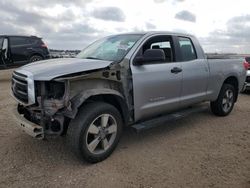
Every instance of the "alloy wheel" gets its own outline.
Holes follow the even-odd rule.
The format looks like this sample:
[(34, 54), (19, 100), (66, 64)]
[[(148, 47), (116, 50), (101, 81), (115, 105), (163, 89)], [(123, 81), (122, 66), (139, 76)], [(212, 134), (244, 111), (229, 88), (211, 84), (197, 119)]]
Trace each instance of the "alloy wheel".
[(87, 147), (89, 151), (90, 152), (94, 154), (101, 154), (105, 152), (111, 147), (115, 140), (117, 132), (117, 123), (115, 119), (112, 115), (108, 114), (103, 114), (94, 119), (94, 120), (90, 125), (88, 128), (86, 136), (86, 141)]
[(228, 89), (229, 90), (226, 90), (225, 94), (224, 94), (222, 102), (223, 110), (226, 112), (228, 112), (231, 108), (233, 106), (234, 100), (234, 94), (232, 90)]

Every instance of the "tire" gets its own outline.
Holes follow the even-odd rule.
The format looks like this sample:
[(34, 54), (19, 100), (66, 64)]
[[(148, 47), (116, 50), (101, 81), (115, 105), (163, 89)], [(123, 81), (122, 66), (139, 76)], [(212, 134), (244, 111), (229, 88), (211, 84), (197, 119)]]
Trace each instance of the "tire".
[(236, 97), (236, 89), (233, 85), (229, 84), (223, 84), (223, 85), (220, 92), (218, 97), (217, 100), (210, 103), (211, 110), (213, 113), (214, 114), (218, 116), (227, 116), (232, 110), (233, 109)]
[(113, 106), (109, 104), (102, 102), (94, 102), (85, 105), (80, 108), (76, 117), (70, 123), (67, 133), (67, 140), (69, 145), (71, 149), (77, 156), (86, 161), (92, 163), (96, 163), (102, 161), (111, 155), (118, 143), (121, 136), (122, 130), (123, 125), (121, 116), (118, 110)]
[(43, 57), (39, 55), (34, 55), (30, 57), (30, 63), (38, 61), (43, 60)]

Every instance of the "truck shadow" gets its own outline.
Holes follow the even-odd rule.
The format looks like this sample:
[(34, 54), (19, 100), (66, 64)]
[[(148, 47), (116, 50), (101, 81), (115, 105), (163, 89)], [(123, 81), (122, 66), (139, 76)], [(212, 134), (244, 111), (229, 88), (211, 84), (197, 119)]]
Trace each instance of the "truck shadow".
[(167, 122), (169, 123), (163, 124), (158, 126), (138, 133), (133, 130), (135, 129), (129, 128), (125, 128), (121, 141), (121, 147), (124, 145), (130, 145), (137, 144), (140, 142), (150, 142), (155, 139), (157, 138), (166, 137), (173, 134), (182, 134), (183, 131), (189, 130), (191, 131), (193, 126), (194, 127), (199, 126), (199, 123), (200, 119), (204, 117), (209, 118), (214, 115), (211, 114), (209, 109), (206, 110), (195, 114), (192, 114), (184, 118), (178, 120)]
[[(75, 156), (70, 150), (67, 144), (66, 136), (50, 139), (43, 141), (32, 138), (24, 133), (20, 133), (15, 148), (18, 148), (18, 155), (15, 155), (24, 163), (28, 160), (36, 161), (31, 165), (38, 166), (41, 168), (42, 164), (46, 164), (44, 168), (50, 166), (64, 165), (77, 166), (81, 165), (86, 166), (91, 165), (85, 162), (84, 162)], [(137, 134), (133, 129), (128, 127), (124, 129), (122, 137), (118, 146), (114, 152), (110, 157), (114, 160), (118, 157), (119, 159), (119, 153), (124, 152), (129, 152), (130, 148), (138, 148), (138, 153), (142, 149), (144, 149), (140, 146), (153, 144), (156, 142), (160, 142), (162, 138), (170, 136), (176, 136), (185, 134), (185, 131), (193, 131), (191, 129), (201, 125), (200, 122), (203, 117), (207, 119), (211, 118), (211, 114), (208, 110), (206, 111), (191, 115), (185, 118), (175, 121), (150, 129), (144, 131)], [(104, 163), (109, 160), (108, 158)]]

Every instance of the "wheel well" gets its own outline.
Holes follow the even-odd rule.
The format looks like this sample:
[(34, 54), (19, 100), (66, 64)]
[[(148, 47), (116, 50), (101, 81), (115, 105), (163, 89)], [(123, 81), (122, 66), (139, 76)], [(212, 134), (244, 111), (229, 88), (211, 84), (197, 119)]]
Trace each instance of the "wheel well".
[(236, 77), (232, 76), (230, 77), (228, 77), (224, 82), (224, 84), (229, 84), (233, 86), (234, 86), (235, 90), (236, 90), (236, 94), (235, 101), (236, 102), (238, 98), (238, 92), (239, 88), (238, 79)]
[(110, 94), (106, 94), (104, 95), (95, 95), (88, 98), (82, 105), (87, 104), (85, 103), (100, 101), (108, 103), (114, 106), (120, 113), (122, 117), (124, 125), (127, 125), (128, 123), (129, 117), (128, 108), (124, 99), (118, 96)]

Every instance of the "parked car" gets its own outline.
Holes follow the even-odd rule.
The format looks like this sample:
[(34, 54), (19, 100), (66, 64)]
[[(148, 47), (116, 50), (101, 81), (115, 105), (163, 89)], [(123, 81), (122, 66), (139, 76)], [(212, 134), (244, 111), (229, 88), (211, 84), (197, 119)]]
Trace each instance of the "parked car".
[(18, 36), (0, 35), (0, 68), (4, 68), (23, 65), (28, 63), (37, 61), (45, 59), (47, 59), (50, 57), (49, 52), (47, 45), (43, 42), (41, 38), (34, 36)]
[(247, 57), (245, 58), (246, 62), (246, 67), (248, 70), (247, 69), (246, 83), (245, 90), (243, 91), (249, 91), (250, 89), (250, 57)]
[(139, 131), (185, 116), (201, 108), (195, 105), (210, 100), (212, 112), (218, 116), (227, 116), (232, 110), (245, 81), (246, 70), (242, 59), (207, 59), (197, 39), (191, 35), (163, 32), (146, 32), (144, 33), (133, 33), (110, 36), (100, 40), (87, 47), (75, 58), (47, 60), (39, 63), (29, 64), (18, 69), (13, 73), (12, 82), (12, 94), (18, 102), (18, 106), (13, 112), (20, 127), (28, 134), (39, 139), (66, 134), (69, 145), (76, 154), (89, 162), (95, 163), (106, 159), (113, 151), (117, 145), (124, 126), (130, 126)]

